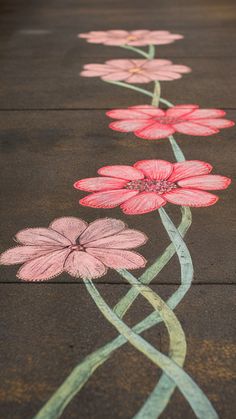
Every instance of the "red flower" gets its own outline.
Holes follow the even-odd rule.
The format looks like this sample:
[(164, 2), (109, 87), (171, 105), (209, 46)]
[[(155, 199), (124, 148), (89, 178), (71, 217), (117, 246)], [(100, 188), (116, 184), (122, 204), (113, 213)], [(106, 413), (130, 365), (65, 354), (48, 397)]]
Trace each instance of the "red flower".
[(190, 135), (199, 136), (208, 136), (219, 132), (219, 129), (233, 126), (234, 122), (222, 118), (225, 114), (224, 110), (212, 109), (198, 109), (199, 105), (177, 105), (165, 111), (152, 105), (141, 105), (129, 107), (128, 109), (115, 109), (107, 112), (107, 115), (112, 118), (120, 120), (116, 122), (113, 122), (109, 125), (111, 129), (123, 132), (133, 132), (138, 137), (148, 140), (153, 140), (167, 137), (177, 132)]
[(89, 178), (77, 181), (73, 186), (77, 189), (91, 192), (95, 192), (80, 200), (81, 205), (97, 208), (113, 208), (120, 205), (124, 213), (129, 214), (143, 214), (157, 209), (164, 205), (168, 202), (184, 206), (197, 207), (204, 207), (212, 205), (218, 200), (218, 197), (204, 190), (218, 190), (227, 188), (231, 181), (228, 177), (213, 175), (209, 175), (212, 169), (211, 165), (205, 162), (199, 161), (187, 161), (173, 164), (167, 161), (159, 160), (144, 160), (136, 163), (132, 166), (126, 166), (120, 165), (103, 167), (97, 171), (102, 177)]

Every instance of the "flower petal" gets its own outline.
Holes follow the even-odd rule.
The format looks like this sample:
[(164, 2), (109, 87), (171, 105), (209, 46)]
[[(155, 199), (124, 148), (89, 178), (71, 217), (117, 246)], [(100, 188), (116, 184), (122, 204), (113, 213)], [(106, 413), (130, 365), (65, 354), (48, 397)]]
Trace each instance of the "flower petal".
[(198, 105), (191, 104), (187, 104), (185, 105), (177, 105), (173, 107), (168, 109), (166, 112), (166, 116), (170, 118), (179, 118), (192, 114), (193, 111), (199, 107)]
[(156, 193), (152, 192), (141, 192), (143, 193), (139, 193), (139, 195), (129, 199), (125, 203), (121, 205), (121, 207), (124, 213), (127, 214), (131, 215), (148, 213), (157, 209), (164, 205), (165, 205), (166, 201), (163, 197), (163, 195), (161, 196)]
[(108, 237), (98, 239), (98, 240), (91, 241), (85, 245), (85, 247), (90, 248), (90, 247), (97, 248), (101, 248), (105, 249), (109, 248), (124, 249), (130, 249), (138, 247), (144, 244), (147, 240), (147, 239), (146, 235), (139, 231), (130, 229), (126, 229), (118, 234), (114, 234)]
[(108, 38), (111, 37), (127, 37), (129, 34), (129, 32), (125, 30), (117, 29), (114, 29), (107, 31), (108, 35), (107, 34)]
[(71, 241), (71, 243), (75, 244), (76, 240), (87, 227), (88, 224), (84, 221), (78, 218), (74, 217), (62, 217), (57, 219), (56, 219), (51, 223), (49, 227), (54, 230), (55, 230)]
[(117, 178), (127, 180), (136, 180), (143, 179), (144, 177), (143, 173), (135, 168), (131, 166), (121, 165), (114, 165), (112, 166), (105, 166), (101, 168), (98, 170), (98, 174), (100, 175)]
[(184, 179), (189, 177), (202, 175), (210, 173), (212, 170), (212, 166), (208, 163), (202, 161), (194, 160), (189, 160), (182, 162), (173, 164), (173, 171), (169, 179), (168, 180), (172, 182), (175, 182), (181, 179)]
[(194, 122), (209, 127), (218, 129), (221, 128), (226, 128), (234, 126), (235, 124), (234, 122), (226, 119), (217, 118), (213, 119), (208, 118), (206, 119), (194, 119)]
[(138, 191), (131, 190), (125, 189), (119, 189), (121, 190), (107, 191), (94, 193), (83, 198), (79, 201), (81, 205), (87, 206), (95, 208), (113, 208), (120, 205), (128, 199), (138, 194)]
[(20, 268), (17, 274), (17, 278), (27, 281), (45, 281), (53, 278), (57, 276), (63, 272), (64, 268), (64, 264), (67, 257), (70, 251), (69, 249), (62, 249), (55, 251), (42, 256), (38, 257), (27, 262)]
[(144, 139), (151, 140), (163, 138), (167, 137), (175, 132), (175, 130), (172, 125), (167, 125), (161, 124), (157, 122), (155, 122), (150, 125), (142, 129), (139, 129), (135, 131), (135, 135), (139, 137)]
[(163, 81), (169, 81), (177, 79), (179, 79), (183, 76), (181, 74), (173, 71), (168, 70), (168, 71), (163, 69), (162, 71), (153, 71), (149, 76), (152, 81), (156, 80)]
[(112, 72), (108, 72), (108, 73), (102, 76), (102, 79), (106, 81), (107, 80), (113, 81), (126, 80), (129, 78), (129, 73), (124, 71), (114, 70)]
[(210, 118), (210, 119), (214, 118), (218, 118), (223, 116), (226, 114), (225, 111), (218, 109), (197, 109), (192, 112), (190, 119), (199, 119), (206, 118), (206, 119)]
[(169, 162), (162, 160), (142, 160), (144, 161), (139, 161), (135, 163), (134, 167), (142, 171), (147, 178), (158, 180), (163, 180), (168, 179), (171, 174), (173, 169), (173, 165)]
[(151, 82), (153, 80), (149, 75), (149, 74), (145, 72), (145, 73), (139, 72), (141, 73), (130, 73), (126, 75), (126, 82), (131, 83), (131, 84), (136, 83), (140, 84), (147, 83)]
[(91, 255), (90, 255), (85, 252), (77, 251), (73, 251), (68, 257), (65, 263), (65, 268), (64, 266), (65, 271), (69, 273), (72, 276), (78, 278), (80, 277), (84, 279), (91, 279), (100, 277), (106, 274), (107, 270), (103, 263)]
[(219, 198), (216, 196), (210, 193), (204, 191), (198, 190), (189, 189), (185, 189), (179, 188), (181, 189), (176, 189), (175, 191), (164, 194), (165, 199), (169, 202), (180, 205), (184, 206), (195, 207), (204, 207), (212, 205), (216, 203)]
[(98, 37), (103, 36), (107, 36), (107, 33), (104, 31), (93, 31), (86, 33), (82, 33), (78, 34), (78, 37), (83, 38), (88, 38), (92, 36), (96, 36)]
[(110, 59), (112, 60), (107, 60), (106, 63), (107, 64), (112, 67), (115, 68), (122, 70), (129, 70), (133, 65), (132, 60), (128, 59)]
[(16, 234), (16, 240), (22, 244), (29, 245), (55, 245), (67, 246), (71, 244), (71, 241), (65, 237), (61, 234), (48, 228), (30, 228), (22, 230)]
[(85, 70), (89, 70), (97, 72), (101, 72), (101, 74), (104, 73), (108, 72), (108, 69), (111, 70), (113, 69), (109, 66), (104, 65), (106, 64), (95, 64), (91, 63), (89, 64), (84, 65), (83, 69)]
[(30, 246), (17, 246), (6, 251), (1, 254), (0, 259), (0, 264), (6, 265), (19, 264), (52, 252), (56, 250), (60, 250), (61, 248), (62, 247), (57, 245), (53, 246), (36, 246), (32, 245)]
[(127, 180), (113, 178), (105, 177), (97, 177), (93, 178), (88, 178), (77, 181), (74, 185), (75, 188), (78, 189), (86, 191), (101, 191), (117, 189), (121, 189), (127, 184)]
[(134, 106), (128, 108), (131, 110), (136, 110), (143, 114), (148, 115), (150, 118), (155, 117), (161, 117), (165, 115), (165, 111), (152, 105), (138, 105)]
[(136, 119), (142, 119), (143, 121), (144, 117), (143, 112), (139, 111), (138, 109), (136, 110), (132, 108), (128, 108), (130, 109), (116, 109), (106, 112), (106, 115), (110, 117), (110, 118), (119, 119), (126, 119), (124, 120), (131, 119), (129, 120)]
[(80, 71), (80, 76), (85, 77), (101, 77), (105, 76), (106, 73), (107, 75), (107, 71), (105, 70), (98, 71), (90, 70), (85, 70), (81, 72)]
[(178, 183), (179, 187), (190, 188), (198, 189), (215, 190), (226, 189), (229, 185), (231, 183), (231, 179), (228, 178), (223, 176), (217, 175), (203, 175), (201, 176), (195, 176), (180, 180)]
[(129, 35), (134, 36), (141, 37), (145, 37), (143, 36), (148, 35), (153, 32), (151, 32), (151, 31), (143, 29), (138, 29), (140, 30), (136, 30), (130, 31)]
[(173, 124), (173, 126), (176, 130), (178, 132), (185, 134), (197, 136), (207, 136), (215, 134), (219, 132), (220, 131), (216, 128), (212, 128), (208, 127), (205, 125), (201, 125), (200, 123), (196, 123), (192, 121), (188, 121), (184, 122), (178, 123)]
[(145, 266), (147, 260), (137, 253), (131, 251), (116, 249), (106, 249), (94, 248), (90, 248), (86, 250), (89, 254), (94, 256), (107, 266), (114, 269), (135, 269), (140, 268)]
[(149, 125), (153, 125), (153, 124), (152, 120), (148, 119), (149, 120), (142, 119), (144, 120), (126, 120), (116, 121), (109, 124), (109, 129), (110, 127), (113, 131), (114, 130), (122, 132), (131, 132), (142, 129), (146, 129)]
[(96, 240), (100, 240), (100, 239), (112, 236), (117, 234), (124, 230), (126, 226), (124, 222), (120, 220), (109, 218), (105, 218), (103, 219), (98, 219), (91, 223), (90, 223), (88, 227), (80, 237), (79, 241), (81, 245), (84, 245)]
[(138, 105), (130, 107), (127, 109), (115, 109), (107, 112), (106, 115), (107, 115), (112, 118), (117, 119), (126, 119), (124, 120), (131, 119), (150, 119), (146, 117), (149, 116), (151, 119), (151, 117), (156, 116), (156, 117), (160, 116), (160, 117), (165, 115), (165, 113), (162, 109), (155, 107), (151, 105)]
[(177, 65), (173, 64), (169, 66), (165, 66), (165, 70), (168, 71), (174, 72), (177, 73), (189, 73), (193, 70), (189, 67), (184, 65)]
[(150, 70), (157, 70), (163, 66), (168, 66), (172, 67), (173, 64), (172, 61), (164, 59), (153, 59), (151, 60), (146, 60), (146, 61), (143, 66), (143, 68)]

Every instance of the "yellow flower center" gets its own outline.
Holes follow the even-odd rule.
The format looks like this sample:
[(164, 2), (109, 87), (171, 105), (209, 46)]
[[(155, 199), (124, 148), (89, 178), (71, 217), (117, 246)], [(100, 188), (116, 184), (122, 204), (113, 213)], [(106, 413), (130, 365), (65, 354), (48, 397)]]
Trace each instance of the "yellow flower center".
[(127, 41), (133, 41), (137, 40), (137, 37), (133, 35), (129, 35), (127, 38)]
[(139, 67), (134, 67), (130, 69), (129, 68), (129, 72), (134, 73), (142, 73), (142, 69)]

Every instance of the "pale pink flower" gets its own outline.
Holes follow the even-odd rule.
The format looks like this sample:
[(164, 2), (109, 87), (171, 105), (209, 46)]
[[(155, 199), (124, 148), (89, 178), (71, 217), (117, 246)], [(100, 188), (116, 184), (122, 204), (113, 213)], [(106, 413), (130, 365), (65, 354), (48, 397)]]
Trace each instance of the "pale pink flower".
[(16, 240), (19, 244), (18, 246), (10, 249), (3, 253), (0, 258), (0, 263), (6, 265), (20, 264), (23, 263), (17, 274), (18, 278), (27, 281), (46, 281), (59, 275), (64, 271), (77, 278), (97, 278), (106, 274), (108, 268), (119, 269), (123, 268), (132, 269), (140, 268), (145, 266), (146, 260), (138, 253), (128, 250), (142, 245), (146, 242), (147, 238), (144, 234), (136, 230), (128, 229), (124, 222), (114, 219), (109, 218), (99, 219), (89, 224), (79, 218), (71, 217), (64, 217), (54, 220), (49, 226), (49, 228), (29, 228), (21, 231), (16, 234)]
[(234, 126), (234, 122), (223, 118), (225, 114), (224, 110), (214, 109), (199, 109), (199, 105), (191, 105), (187, 104), (174, 106), (166, 111), (151, 105), (142, 105), (129, 107), (128, 109), (116, 109), (106, 112), (108, 116), (118, 120), (117, 122), (113, 122), (108, 126), (114, 130), (124, 132), (133, 132), (137, 137), (149, 140), (153, 140), (168, 137), (176, 132), (196, 136), (207, 136), (218, 133), (221, 128), (226, 128)]
[(152, 81), (159, 80), (161, 81), (166, 80), (168, 81), (181, 78), (183, 73), (188, 73), (192, 70), (184, 65), (175, 65), (170, 60), (162, 59), (154, 59), (150, 60), (140, 59), (116, 59), (107, 61), (103, 64), (86, 64), (83, 71), (79, 74), (82, 76), (89, 77), (100, 77), (104, 80), (115, 81), (124, 81), (130, 83), (148, 83)]
[(156, 31), (144, 30), (136, 30), (132, 31), (120, 30), (109, 30), (107, 31), (93, 31), (86, 33), (79, 34), (78, 37), (87, 39), (87, 42), (91, 43), (120, 46), (119, 45), (141, 46), (152, 45), (150, 44), (157, 45), (168, 44), (183, 38), (183, 36), (178, 34), (173, 34), (168, 31), (162, 31), (154, 30)]
[(168, 203), (192, 207), (206, 207), (214, 204), (219, 198), (205, 190), (219, 190), (227, 188), (231, 181), (228, 177), (208, 174), (212, 171), (212, 166), (206, 162), (194, 160), (186, 161), (174, 164), (163, 160), (143, 160), (136, 163), (132, 166), (119, 165), (102, 167), (97, 173), (102, 177), (89, 178), (77, 181), (74, 185), (74, 188), (93, 193), (80, 200), (81, 205), (97, 208), (112, 208), (120, 206), (124, 213), (132, 215), (137, 214), (143, 214), (157, 209)]

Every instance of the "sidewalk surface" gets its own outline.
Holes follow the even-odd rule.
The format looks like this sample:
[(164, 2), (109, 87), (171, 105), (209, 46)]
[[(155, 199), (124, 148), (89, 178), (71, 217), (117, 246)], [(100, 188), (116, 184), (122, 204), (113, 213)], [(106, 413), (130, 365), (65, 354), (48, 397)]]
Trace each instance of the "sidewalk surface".
[[(133, 52), (112, 46), (89, 43), (77, 37), (77, 33), (113, 29), (137, 29), (164, 30), (183, 35), (183, 39), (167, 45), (157, 45), (155, 58), (165, 58), (190, 67), (193, 71), (177, 80), (161, 83), (163, 97), (174, 103), (197, 103), (202, 108), (218, 108), (226, 111), (227, 119), (236, 121), (236, 29), (236, 9), (234, 0), (150, 0), (146, 2), (139, 0), (4, 0), (0, 7), (0, 103), (1, 177), (2, 191), (1, 214), (1, 251), (14, 247), (13, 236), (26, 227), (47, 227), (52, 220), (66, 216), (78, 217), (88, 222), (105, 217), (121, 219), (131, 228), (143, 231), (150, 238), (147, 244), (138, 250), (151, 264), (170, 242), (156, 211), (143, 215), (125, 216), (119, 207), (105, 210), (79, 206), (78, 201), (87, 194), (72, 188), (76, 180), (95, 176), (100, 167), (110, 165), (131, 165), (142, 159), (160, 159), (174, 161), (168, 140), (144, 141), (130, 134), (113, 131), (108, 127), (110, 120), (104, 113), (109, 109), (140, 105), (146, 101), (140, 93), (103, 82), (97, 77), (80, 77), (79, 73), (85, 64), (121, 58), (137, 58)], [(1, 311), (0, 316), (0, 419), (32, 419), (72, 371), (85, 357), (117, 336), (117, 331), (103, 316), (88, 293), (82, 279), (75, 279), (65, 273), (44, 283), (26, 283), (15, 277), (19, 266), (1, 266), (0, 277)], [(229, 189), (215, 192), (221, 199), (209, 208), (192, 208), (193, 223), (186, 237), (186, 242), (194, 263), (194, 279), (192, 287), (175, 310), (186, 336), (187, 352), (184, 369), (204, 392), (222, 419), (234, 419), (236, 414), (235, 393), (236, 372), (235, 367), (235, 247), (235, 188), (232, 184)], [(130, 419), (137, 413), (152, 391), (161, 375), (161, 370), (127, 342), (111, 356), (93, 375), (65, 409), (62, 418)], [(234, 157), (236, 147), (234, 127), (206, 137), (176, 134), (175, 138), (188, 160), (205, 160), (213, 165), (215, 174), (221, 174), (233, 179), (236, 171)], [(112, 308), (131, 287), (115, 270), (109, 270), (108, 274), (96, 280), (97, 289)], [(175, 255), (167, 266), (152, 282), (151, 288), (166, 301), (179, 286), (180, 274), (178, 259)], [(160, 418), (172, 419), (195, 418), (193, 410), (177, 388)], [(161, 352), (168, 355), (169, 340), (166, 328), (162, 323), (144, 332), (142, 336)], [(146, 317), (154, 308), (140, 295), (125, 316), (124, 321), (130, 328)], [(176, 226), (180, 221), (179, 206), (171, 204), (165, 207)]]

